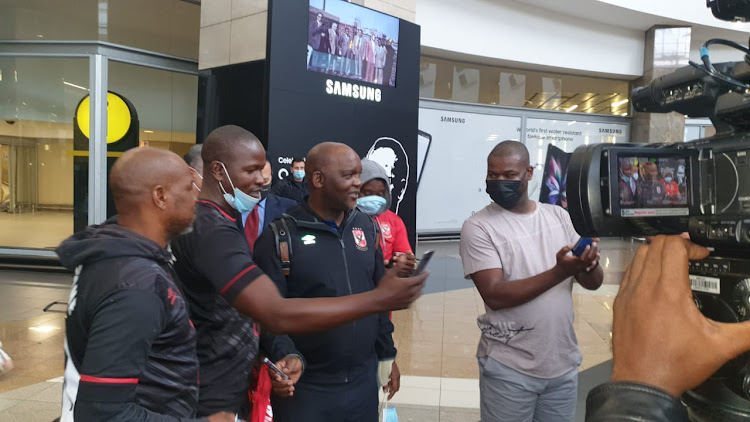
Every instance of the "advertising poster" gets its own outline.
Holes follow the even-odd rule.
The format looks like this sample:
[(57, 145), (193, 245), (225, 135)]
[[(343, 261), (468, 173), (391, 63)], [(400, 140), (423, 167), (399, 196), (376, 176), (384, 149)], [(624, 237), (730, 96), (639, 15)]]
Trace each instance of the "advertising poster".
[(539, 200), (540, 202), (560, 206), (567, 209), (567, 194), (566, 189), (568, 164), (572, 154), (567, 153), (561, 149), (549, 144), (547, 150), (546, 161), (545, 161)]

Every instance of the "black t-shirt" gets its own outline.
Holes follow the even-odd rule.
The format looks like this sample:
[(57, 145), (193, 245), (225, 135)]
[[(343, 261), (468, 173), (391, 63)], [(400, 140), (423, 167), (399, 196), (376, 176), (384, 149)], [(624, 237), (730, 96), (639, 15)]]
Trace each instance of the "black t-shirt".
[(170, 245), (176, 258), (175, 268), (182, 284), (189, 306), (191, 317), (198, 333), (198, 356), (200, 364), (200, 390), (198, 415), (203, 416), (219, 411), (246, 413), (248, 406), (247, 391), (250, 383), (252, 364), (258, 353), (260, 328), (253, 320), (239, 313), (231, 305), (241, 291), (263, 273), (254, 262), (237, 215), (229, 215), (213, 202), (201, 200), (196, 206), (196, 216), (192, 231), (176, 238)]

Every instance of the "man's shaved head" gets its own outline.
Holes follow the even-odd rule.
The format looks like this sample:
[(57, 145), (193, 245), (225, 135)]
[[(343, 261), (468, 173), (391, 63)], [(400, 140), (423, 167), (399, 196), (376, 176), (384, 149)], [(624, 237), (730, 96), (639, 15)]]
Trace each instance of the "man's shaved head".
[(152, 191), (158, 185), (164, 185), (172, 183), (189, 171), (187, 164), (177, 155), (169, 151), (146, 147), (132, 149), (126, 152), (117, 160), (112, 168), (109, 178), (109, 182), (118, 214), (124, 214), (128, 212), (128, 208), (146, 205), (152, 202)]
[(352, 154), (356, 156), (356, 152), (346, 144), (333, 142), (325, 142), (315, 145), (309, 152), (306, 159), (306, 172), (309, 174), (319, 171), (324, 172), (330, 165), (332, 159), (345, 154)]
[(526, 166), (530, 165), (529, 151), (524, 144), (520, 142), (511, 140), (507, 140), (496, 145), (490, 153), (488, 159), (495, 157), (513, 157), (517, 158)]
[(167, 240), (181, 233), (193, 221), (197, 192), (191, 169), (182, 159), (171, 151), (152, 148), (135, 148), (126, 152), (115, 163), (110, 173), (109, 182), (118, 215), (118, 224), (123, 226), (165, 245)]
[(201, 154), (205, 166), (215, 161), (220, 161), (225, 163), (230, 162), (239, 148), (263, 148), (261, 143), (257, 137), (249, 131), (236, 125), (227, 125), (218, 128), (212, 131), (205, 140)]
[(314, 146), (308, 154), (306, 164), (307, 183), (310, 192), (309, 203), (317, 212), (324, 212), (330, 215), (349, 211), (355, 207), (361, 184), (360, 178), (362, 169), (359, 157), (351, 147), (341, 143), (326, 142)]

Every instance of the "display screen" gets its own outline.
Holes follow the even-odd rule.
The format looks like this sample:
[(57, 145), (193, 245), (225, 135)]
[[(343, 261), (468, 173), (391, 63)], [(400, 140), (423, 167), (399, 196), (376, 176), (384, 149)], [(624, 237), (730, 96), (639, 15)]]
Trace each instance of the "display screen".
[(622, 217), (679, 216), (684, 216), (689, 214), (688, 198), (690, 197), (689, 168), (685, 157), (650, 157), (646, 156), (630, 157), (618, 156), (618, 176), (620, 213)]
[(398, 53), (399, 19), (341, 0), (309, 0), (309, 22), (307, 54), (307, 69), (316, 72), (379, 85), (395, 86)]

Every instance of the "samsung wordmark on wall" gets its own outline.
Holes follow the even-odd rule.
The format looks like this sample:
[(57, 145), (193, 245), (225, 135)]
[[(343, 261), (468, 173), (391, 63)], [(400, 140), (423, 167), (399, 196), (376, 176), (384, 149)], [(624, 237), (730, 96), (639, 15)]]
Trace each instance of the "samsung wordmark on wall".
[(382, 96), (381, 89), (360, 85), (328, 79), (326, 82), (326, 93), (330, 95), (334, 95), (376, 102), (381, 102)]

